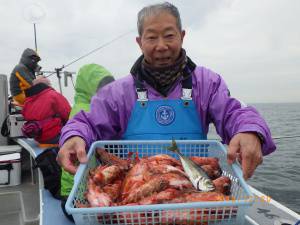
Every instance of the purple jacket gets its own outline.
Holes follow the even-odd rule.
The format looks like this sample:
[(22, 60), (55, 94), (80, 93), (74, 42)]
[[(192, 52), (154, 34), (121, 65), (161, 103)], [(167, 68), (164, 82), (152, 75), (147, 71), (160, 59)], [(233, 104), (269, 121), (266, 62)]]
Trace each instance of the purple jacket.
[[(202, 121), (204, 132), (208, 132), (209, 123), (213, 122), (217, 131), (224, 143), (229, 144), (230, 139), (236, 134), (242, 132), (257, 132), (262, 135), (264, 139), (263, 148), (263, 154), (266, 155), (274, 151), (276, 147), (273, 142), (270, 131), (265, 121), (253, 107), (243, 107), (239, 101), (229, 96), (228, 88), (221, 76), (204, 67), (197, 67), (193, 74), (193, 87), (192, 96)], [(73, 136), (81, 136), (89, 147), (95, 140), (119, 140), (125, 132), (132, 110), (137, 99), (133, 76), (129, 75), (125, 77), (107, 85), (98, 91), (92, 99), (90, 112), (81, 111), (63, 127), (60, 140), (60, 146), (69, 138)], [(182, 89), (181, 83), (179, 80), (167, 97), (170, 99), (177, 99), (181, 97)], [(163, 97), (150, 86), (146, 85), (149, 100), (155, 100), (160, 99)]]

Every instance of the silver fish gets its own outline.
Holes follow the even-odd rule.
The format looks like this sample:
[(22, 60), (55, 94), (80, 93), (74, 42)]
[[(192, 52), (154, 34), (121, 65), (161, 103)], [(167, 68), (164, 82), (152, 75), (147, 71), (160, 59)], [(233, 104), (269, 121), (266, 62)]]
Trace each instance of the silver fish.
[(168, 147), (167, 149), (174, 152), (178, 154), (185, 172), (188, 176), (193, 185), (196, 189), (200, 191), (207, 192), (215, 190), (215, 187), (212, 181), (207, 175), (205, 171), (190, 159), (187, 157), (183, 156), (181, 152), (180, 152), (176, 143), (175, 140), (172, 140), (172, 146)]

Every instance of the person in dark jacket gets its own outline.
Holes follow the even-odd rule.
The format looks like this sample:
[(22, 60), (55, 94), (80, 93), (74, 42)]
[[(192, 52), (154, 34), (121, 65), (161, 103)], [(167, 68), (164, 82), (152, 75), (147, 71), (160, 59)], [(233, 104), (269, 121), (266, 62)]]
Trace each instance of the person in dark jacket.
[(41, 144), (57, 144), (61, 130), (63, 126), (67, 121), (71, 110), (71, 106), (65, 97), (51, 87), (48, 82), (48, 78), (41, 78), (33, 80), (33, 86), (25, 90), (25, 94), (26, 98), (22, 112), (25, 120), (27, 121), (23, 127), (23, 132), (27, 137), (31, 137)]
[(33, 80), (37, 79), (35, 72), (39, 72), (41, 68), (42, 67), (38, 65), (38, 63), (41, 59), (39, 55), (33, 50), (29, 48), (28, 48), (23, 51), (19, 64), (16, 65), (11, 74), (10, 79), (10, 91), (12, 96), (15, 101), (21, 104), (23, 104), (25, 100), (25, 96), (24, 91), (25, 90), (33, 85), (32, 84)]

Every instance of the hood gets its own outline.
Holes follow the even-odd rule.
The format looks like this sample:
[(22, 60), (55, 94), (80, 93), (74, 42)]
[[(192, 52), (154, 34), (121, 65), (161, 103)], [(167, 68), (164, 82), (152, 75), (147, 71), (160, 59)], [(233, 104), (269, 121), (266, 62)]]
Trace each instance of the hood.
[(29, 48), (28, 48), (24, 50), (21, 57), (20, 62), (30, 69), (30, 70), (35, 71), (38, 66), (38, 63), (41, 59), (39, 55), (33, 50)]
[(109, 71), (105, 68), (104, 67), (97, 64), (87, 64), (80, 68), (76, 80), (75, 88), (74, 105), (71, 112), (70, 117), (71, 117), (81, 110), (88, 111), (89, 109), (90, 101), (92, 96), (96, 93), (101, 82), (105, 78), (109, 77), (112, 78), (111, 81), (114, 80), (113, 77)]

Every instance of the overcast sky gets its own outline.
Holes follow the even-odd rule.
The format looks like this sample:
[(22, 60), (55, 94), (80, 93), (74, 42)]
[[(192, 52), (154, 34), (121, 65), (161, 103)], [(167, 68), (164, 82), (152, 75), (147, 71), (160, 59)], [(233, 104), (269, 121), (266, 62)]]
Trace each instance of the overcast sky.
[[(228, 85), (232, 95), (247, 103), (264, 102), (300, 102), (300, 0), (200, 0), (186, 1), (171, 1), (179, 8), (186, 33), (184, 45), (188, 55), (199, 65), (205, 66), (222, 75)], [(27, 21), (29, 9), (35, 4), (33, 8), (41, 7), (45, 14), (44, 18), (37, 24), (37, 38), (38, 52), (42, 59), (40, 63), (44, 70), (49, 70), (66, 65), (79, 57), (108, 42), (120, 35), (132, 31), (128, 35), (70, 66), (65, 70), (77, 72), (82, 65), (89, 63), (96, 63), (104, 66), (113, 73), (116, 78), (127, 75), (136, 58), (140, 55), (140, 51), (135, 41), (136, 33), (136, 14), (143, 6), (156, 1), (140, 0), (115, 0), (55, 1), (51, 0), (39, 1), (0, 0), (0, 36), (1, 40), (0, 73), (9, 75), (15, 65), (19, 60), (22, 52), (26, 47), (34, 48), (34, 40), (33, 25)], [(63, 88), (63, 93), (72, 103), (73, 87)], [(52, 75), (51, 80), (54, 87), (58, 90), (58, 83), (56, 77)], [(35, 10), (32, 15), (38, 16), (42, 13)]]

